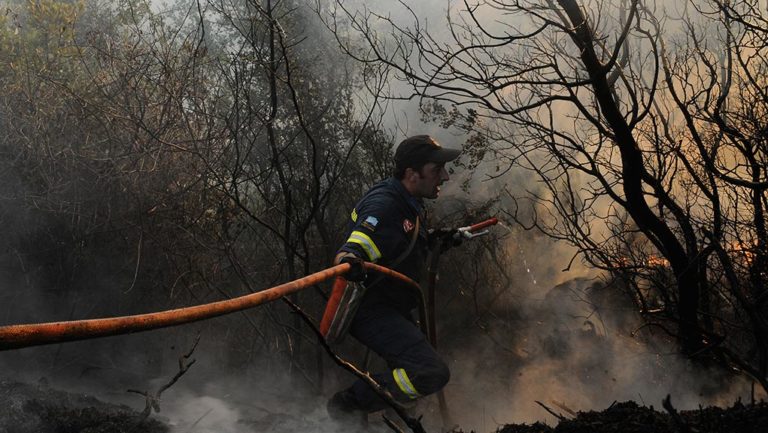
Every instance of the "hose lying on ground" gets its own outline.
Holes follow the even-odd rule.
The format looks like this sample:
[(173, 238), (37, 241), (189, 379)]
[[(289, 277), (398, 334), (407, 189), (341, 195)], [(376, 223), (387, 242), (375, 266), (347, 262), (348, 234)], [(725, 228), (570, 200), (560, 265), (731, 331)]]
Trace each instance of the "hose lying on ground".
[[(0, 327), (0, 351), (42, 345), (133, 333), (194, 322), (248, 309), (272, 301), (322, 282), (330, 278), (346, 274), (351, 266), (345, 263), (331, 267), (296, 280), (254, 293), (231, 299), (188, 307), (158, 312), (118, 317), (32, 324), (20, 324)], [(397, 279), (417, 288), (418, 284), (406, 276), (385, 267), (371, 263), (365, 263), (366, 269), (375, 271)]]

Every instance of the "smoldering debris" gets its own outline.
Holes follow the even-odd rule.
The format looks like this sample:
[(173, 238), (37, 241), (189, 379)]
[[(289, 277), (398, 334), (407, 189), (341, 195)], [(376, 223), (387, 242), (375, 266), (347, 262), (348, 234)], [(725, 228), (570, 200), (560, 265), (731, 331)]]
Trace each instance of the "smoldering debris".
[(680, 433), (684, 432), (715, 433), (731, 432), (750, 433), (763, 432), (768, 422), (768, 404), (763, 402), (757, 404), (745, 405), (739, 402), (728, 408), (711, 407), (678, 412), (674, 410), (658, 411), (652, 406), (646, 407), (630, 401), (621, 403), (615, 403), (603, 411), (580, 412), (572, 419), (563, 419), (554, 428), (538, 422), (530, 425), (524, 424), (510, 424), (497, 429), (497, 433)]
[(5, 380), (0, 380), (0, 432), (29, 433), (68, 433), (72, 432), (107, 433), (135, 432), (154, 433), (165, 433), (170, 431), (168, 426), (156, 419), (146, 419), (137, 412), (126, 406), (106, 403), (90, 395), (66, 392), (50, 388), (45, 380), (34, 385)]
[(0, 379), (0, 433), (221, 433), (281, 432), (292, 433), (307, 431), (322, 433), (331, 433), (337, 430), (324, 413), (324, 406), (314, 405), (310, 410), (303, 401), (303, 412), (288, 404), (288, 399), (282, 398), (288, 407), (281, 411), (276, 400), (271, 407), (260, 407), (256, 405), (229, 401), (211, 396), (200, 395), (186, 388), (174, 389), (174, 396), (162, 401), (162, 412), (148, 417), (126, 405), (105, 402), (89, 394), (78, 392), (69, 392), (53, 388), (45, 379), (33, 384)]
[[(223, 432), (242, 433), (261, 431), (293, 433), (307, 431), (326, 433), (346, 430), (328, 420), (321, 407), (307, 402), (287, 401), (283, 411), (276, 408), (234, 407), (228, 402), (211, 397), (200, 397), (184, 392), (169, 402), (168, 413), (159, 418), (143, 419), (140, 413), (126, 406), (102, 402), (93, 396), (51, 389), (45, 381), (35, 384), (27, 384), (0, 379), (0, 432), (27, 433), (55, 433), (86, 432), (90, 433), (135, 432), (162, 433), (185, 432)], [(709, 407), (690, 410), (676, 410), (673, 400), (666, 400), (657, 409), (630, 401), (612, 404), (602, 411), (571, 411), (564, 407), (547, 401), (550, 410), (558, 415), (558, 422), (553, 426), (543, 423), (497, 425), (495, 433), (681, 433), (685, 432), (716, 433), (737, 431), (741, 433), (760, 433), (768, 423), (768, 402), (745, 404), (739, 401), (727, 408)], [(390, 431), (375, 421), (366, 431), (377, 432)], [(492, 425), (480, 430), (471, 430), (480, 433), (494, 431)], [(450, 432), (455, 433), (467, 432), (460, 425)], [(446, 431), (432, 426), (427, 431), (434, 433)], [(305, 411), (297, 411), (295, 405), (303, 406)]]

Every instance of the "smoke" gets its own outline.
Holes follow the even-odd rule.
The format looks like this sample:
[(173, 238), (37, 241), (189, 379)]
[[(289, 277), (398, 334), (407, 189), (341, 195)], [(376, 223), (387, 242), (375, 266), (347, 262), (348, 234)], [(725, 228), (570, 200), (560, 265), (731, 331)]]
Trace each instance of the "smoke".
[(185, 392), (171, 400), (164, 411), (170, 425), (179, 431), (234, 433), (239, 432), (238, 420), (242, 419), (240, 410), (224, 400), (208, 396), (199, 396)]
[[(495, 249), (501, 258), (500, 266), (512, 277), (503, 291), (496, 288), (497, 281), (481, 274), (496, 268), (471, 259), (477, 252), (468, 241), (461, 251), (449, 255), (441, 268), (440, 307), (445, 310), (440, 316), (439, 329), (441, 352), (447, 355), (452, 373), (451, 381), (445, 390), (454, 422), (466, 431), (491, 431), (503, 424), (542, 421), (554, 424), (557, 420), (537, 402), (569, 418), (577, 411), (601, 410), (616, 402), (631, 400), (641, 404), (659, 407), (664, 397), (670, 393), (680, 409), (694, 409), (700, 406), (731, 404), (738, 399), (750, 401), (753, 384), (744, 378), (696, 365), (680, 355), (675, 341), (662, 331), (644, 328), (640, 317), (621, 286), (577, 259), (573, 261), (575, 250), (564, 242), (556, 242), (536, 232), (502, 225), (493, 228), (488, 248)], [(495, 210), (512, 208), (505, 190), (516, 192), (536, 189), (535, 181), (517, 170), (498, 178), (490, 178), (495, 161), (483, 161), (473, 173), (457, 171), (452, 181), (444, 186), (441, 198), (434, 205), (438, 219), (469, 208), (474, 204), (490, 202)], [(422, 410), (429, 415), (429, 421), (441, 425), (433, 398)], [(478, 275), (482, 283), (473, 287), (471, 275)], [(487, 258), (486, 250), (478, 252)]]
[[(275, 374), (251, 369), (240, 372), (221, 369), (203, 352), (195, 365), (173, 386), (163, 394), (160, 413), (155, 415), (171, 426), (173, 432), (198, 433), (234, 433), (257, 432), (293, 433), (304, 432), (332, 433), (346, 430), (351, 426), (331, 420), (326, 411), (327, 396), (310, 386), (302, 379), (283, 374)], [(151, 386), (156, 387), (167, 381), (168, 377), (151, 380)], [(327, 388), (333, 390), (342, 386), (332, 379)], [(371, 423), (374, 427), (381, 424), (379, 417), (371, 417)], [(138, 408), (140, 401), (136, 400), (131, 405)]]
[(323, 433), (337, 431), (338, 425), (329, 420), (325, 410), (324, 400), (317, 398), (310, 402), (302, 398), (303, 389), (292, 386), (288, 383), (277, 383), (282, 393), (267, 392), (266, 386), (267, 380), (255, 383), (247, 395), (242, 383), (228, 383), (225, 390), (221, 388), (223, 381), (214, 381), (199, 393), (186, 390), (176, 391), (172, 399), (167, 402), (162, 414), (175, 432), (214, 433), (236, 433), (265, 431), (281, 433), (312, 431)]
[[(514, 422), (557, 421), (538, 402), (567, 417), (573, 416), (572, 411), (602, 410), (617, 401), (633, 400), (641, 404), (659, 406), (666, 395), (670, 393), (682, 409), (693, 409), (699, 406), (732, 404), (736, 399), (750, 400), (751, 385), (748, 381), (723, 374), (720, 370), (705, 370), (678, 355), (673, 341), (667, 341), (664, 335), (651, 335), (641, 332), (634, 336), (629, 333), (640, 326), (639, 318), (619, 300), (617, 294), (601, 280), (578, 278), (557, 286), (529, 285), (520, 292), (511, 292), (497, 303), (515, 309), (514, 319), (502, 318), (489, 320), (480, 328), (476, 322), (472, 337), (442, 334), (442, 345), (450, 360), (452, 379), (446, 390), (457, 423), (465, 430), (491, 431), (500, 424)], [(495, 313), (502, 315), (500, 306)]]

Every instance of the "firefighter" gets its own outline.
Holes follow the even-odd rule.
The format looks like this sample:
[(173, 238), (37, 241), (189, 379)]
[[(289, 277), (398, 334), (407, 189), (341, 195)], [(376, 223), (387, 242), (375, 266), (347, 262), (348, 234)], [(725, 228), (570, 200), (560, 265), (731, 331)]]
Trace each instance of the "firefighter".
[[(367, 287), (349, 326), (349, 333), (385, 360), (389, 370), (373, 375), (374, 379), (388, 390), (398, 401), (407, 402), (437, 392), (445, 386), (450, 376), (448, 367), (430, 344), (413, 319), (413, 312), (419, 305), (421, 294), (415, 289), (397, 281), (364, 272), (362, 261), (374, 262), (394, 269), (418, 282), (425, 267), (429, 245), (428, 229), (425, 225), (424, 199), (437, 199), (442, 183), (450, 179), (444, 165), (458, 157), (460, 150), (444, 148), (433, 138), (427, 135), (418, 135), (407, 138), (400, 143), (395, 151), (393, 176), (375, 185), (364, 195), (351, 212), (346, 242), (342, 245), (335, 259), (335, 263), (349, 263), (353, 266), (346, 276), (348, 281), (360, 281)], [(329, 401), (327, 407), (329, 415), (334, 419), (352, 419), (385, 408), (386, 404), (364, 381), (358, 380), (350, 387), (336, 393)]]

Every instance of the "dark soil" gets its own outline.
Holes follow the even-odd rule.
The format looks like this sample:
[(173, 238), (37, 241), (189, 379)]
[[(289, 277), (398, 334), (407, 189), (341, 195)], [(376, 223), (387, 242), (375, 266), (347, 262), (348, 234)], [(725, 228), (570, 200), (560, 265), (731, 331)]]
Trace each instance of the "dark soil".
[(3, 380), (0, 380), (0, 432), (17, 433), (124, 433), (132, 432), (141, 433), (168, 433), (168, 427), (158, 421), (151, 419), (144, 420), (140, 414), (126, 406), (116, 405), (103, 402), (92, 396), (65, 392), (51, 389), (44, 384), (33, 385)]
[[(105, 403), (92, 396), (55, 390), (43, 384), (31, 385), (0, 379), (0, 433), (169, 433), (169, 427), (156, 419), (145, 419), (137, 412), (126, 406)], [(495, 433), (763, 433), (768, 432), (768, 403), (744, 404), (739, 402), (728, 408), (709, 407), (690, 411), (678, 411), (669, 405), (668, 409), (640, 406), (632, 401), (614, 404), (602, 411), (579, 412), (575, 417), (562, 420), (554, 427), (542, 423), (526, 424), (508, 424), (499, 429)], [(271, 431), (273, 426), (243, 423), (244, 431)], [(452, 433), (463, 433), (458, 429)]]
[(674, 415), (664, 409), (660, 412), (651, 407), (638, 406), (634, 401), (615, 404), (600, 412), (579, 412), (575, 418), (560, 421), (554, 428), (538, 422), (532, 425), (518, 424), (507, 425), (497, 431), (497, 433), (731, 433), (765, 433), (768, 429), (768, 404), (763, 402), (752, 405), (745, 405), (738, 402), (731, 407), (726, 409), (713, 407), (690, 411), (674, 411)]

